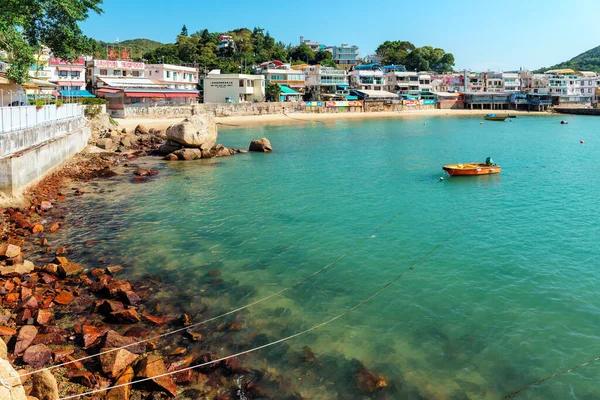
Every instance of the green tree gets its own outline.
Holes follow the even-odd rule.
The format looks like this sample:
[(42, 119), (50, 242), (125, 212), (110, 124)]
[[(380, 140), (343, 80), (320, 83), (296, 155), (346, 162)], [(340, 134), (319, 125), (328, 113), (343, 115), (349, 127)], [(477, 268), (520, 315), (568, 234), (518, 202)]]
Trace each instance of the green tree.
[(386, 41), (377, 47), (376, 54), (382, 57), (382, 62), (385, 64), (397, 64), (404, 65), (409, 54), (411, 52), (416, 48), (411, 42), (407, 41)]
[(315, 53), (314, 59), (314, 63), (321, 64), (326, 60), (333, 60), (333, 55), (331, 52), (324, 50), (319, 50), (319, 51)]
[(49, 47), (55, 56), (66, 59), (72, 59), (93, 50), (93, 41), (85, 36), (79, 27), (78, 23), (87, 19), (91, 10), (99, 14), (103, 12), (99, 6), (103, 0), (0, 0), (0, 49), (6, 50), (10, 54), (9, 58), (12, 64), (8, 72), (9, 79), (22, 83), (29, 79), (28, 74), (28, 68), (34, 61), (33, 53), (43, 45)]
[(181, 31), (180, 35), (183, 36), (188, 36), (188, 30), (185, 24), (184, 24)]
[(265, 93), (267, 102), (268, 101), (275, 101), (279, 102), (280, 100), (281, 88), (278, 84), (274, 83), (271, 83), (265, 87)]
[(301, 61), (304, 63), (310, 63), (314, 62), (315, 54), (313, 50), (309, 48), (306, 44), (301, 44), (300, 46), (294, 47), (289, 50), (289, 56), (291, 60)]
[(320, 62), (320, 65), (326, 67), (331, 67), (337, 69), (337, 65), (333, 59), (325, 59)]

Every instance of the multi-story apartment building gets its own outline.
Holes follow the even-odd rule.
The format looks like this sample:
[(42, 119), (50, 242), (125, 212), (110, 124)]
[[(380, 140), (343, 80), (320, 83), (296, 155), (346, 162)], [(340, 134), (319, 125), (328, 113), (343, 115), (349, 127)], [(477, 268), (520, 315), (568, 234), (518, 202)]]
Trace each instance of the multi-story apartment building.
[(265, 84), (268, 85), (273, 83), (288, 87), (300, 94), (305, 93), (306, 83), (306, 76), (303, 71), (296, 69), (292, 69), (290, 64), (286, 64), (279, 61), (269, 61), (261, 64), (253, 73), (265, 75)]
[[(34, 54), (35, 62), (29, 67), (28, 76), (41, 82), (50, 82), (50, 78), (52, 77), (54, 70), (49, 66), (50, 54), (50, 49), (46, 47), (42, 47), (40, 52)], [(35, 89), (30, 88), (25, 90), (28, 95), (35, 95), (47, 97), (53, 96), (56, 89), (51, 83), (48, 86)]]
[(457, 92), (464, 91), (464, 75), (457, 73), (455, 74), (449, 73), (447, 74), (436, 74), (432, 76), (431, 87), (431, 91), (436, 92)]
[(521, 83), (520, 78), (518, 72), (502, 72), (502, 82), (504, 91), (512, 92), (516, 92), (521, 90)]
[(484, 78), (483, 74), (477, 73), (469, 73), (467, 77), (468, 81), (467, 84), (467, 91), (470, 92), (483, 92), (484, 86)]
[[(548, 85), (550, 93), (552, 96), (553, 104), (557, 105), (572, 104), (585, 104), (590, 103), (593, 97), (593, 93), (587, 94), (589, 93), (582, 94), (581, 87), (582, 77), (584, 77), (582, 73), (567, 69), (561, 70), (552, 70), (546, 71), (547, 80), (549, 80)], [(595, 78), (589, 77), (591, 79)]]
[(197, 88), (198, 80), (198, 72), (196, 68), (190, 67), (167, 64), (146, 64), (145, 69), (146, 77), (159, 83), (171, 89), (179, 89), (194, 90)]
[(383, 68), (378, 64), (366, 64), (355, 67), (349, 74), (350, 86), (355, 89), (370, 90), (382, 90), (385, 83)]
[(488, 72), (483, 74), (483, 81), (486, 92), (500, 92), (504, 91), (503, 78), (503, 74), (499, 72)]
[(582, 75), (579, 80), (580, 82), (580, 95), (584, 97), (589, 97), (593, 99), (595, 98), (595, 94), (597, 83), (597, 76), (595, 72), (582, 71), (581, 73)]
[(326, 46), (321, 44), (318, 42), (314, 42), (307, 39), (305, 40), (303, 36), (300, 36), (300, 45), (304, 44), (305, 45), (307, 46), (312, 50), (316, 52), (320, 51), (325, 50)]
[(549, 81), (548, 77), (544, 74), (534, 74), (530, 72), (526, 71), (521, 71), (519, 75), (521, 82), (521, 90), (526, 92), (535, 93), (540, 93), (542, 94), (549, 93)]
[(344, 70), (340, 70), (330, 67), (324, 67), (318, 65), (314, 66), (309, 66), (304, 69), (306, 76), (306, 86), (307, 90), (310, 94), (312, 100), (320, 100), (325, 97), (329, 99), (338, 98), (345, 100), (348, 94), (349, 82), (347, 72)]
[(383, 67), (386, 71), (384, 90), (394, 93), (401, 94), (416, 94), (420, 93), (419, 76), (417, 72), (404, 70), (404, 71)]
[(418, 74), (419, 82), (419, 89), (422, 93), (425, 92), (431, 92), (432, 90), (432, 84), (431, 86), (432, 79), (431, 74), (422, 72)]
[(87, 75), (87, 79), (93, 91), (101, 88), (115, 85), (119, 87), (119, 82), (132, 85), (139, 84), (146, 87), (158, 87), (161, 86), (145, 78), (145, 64), (140, 62), (117, 60), (91, 60), (86, 63)]
[(345, 43), (340, 46), (332, 46), (325, 49), (329, 51), (333, 54), (333, 59), (335, 63), (344, 66), (354, 66), (360, 64), (359, 55), (359, 48), (355, 45), (351, 46)]
[(60, 93), (64, 91), (69, 91), (71, 92), (84, 90), (86, 86), (86, 72), (85, 61), (83, 57), (68, 61), (53, 56), (49, 56), (49, 68), (51, 72), (49, 79), (49, 81), (57, 85), (57, 91)]

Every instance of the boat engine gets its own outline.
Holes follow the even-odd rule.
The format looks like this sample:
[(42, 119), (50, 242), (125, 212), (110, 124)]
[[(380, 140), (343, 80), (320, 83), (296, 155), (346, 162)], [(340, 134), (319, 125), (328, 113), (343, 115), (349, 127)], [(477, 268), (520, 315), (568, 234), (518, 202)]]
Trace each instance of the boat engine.
[(493, 157), (487, 157), (485, 162), (487, 166), (491, 166), (496, 164), (494, 162), (492, 158)]

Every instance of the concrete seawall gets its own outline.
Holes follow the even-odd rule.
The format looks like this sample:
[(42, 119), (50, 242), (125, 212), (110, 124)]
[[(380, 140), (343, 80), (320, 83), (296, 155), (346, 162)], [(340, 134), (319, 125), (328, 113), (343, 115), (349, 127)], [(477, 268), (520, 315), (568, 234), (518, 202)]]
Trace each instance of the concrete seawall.
[(86, 147), (91, 134), (91, 129), (86, 126), (86, 118), (80, 118), (43, 125), (6, 133), (0, 135), (0, 191), (14, 196), (18, 195), (28, 187), (32, 185)]
[(559, 113), (567, 114), (584, 115), (593, 115), (597, 116), (600, 115), (600, 109), (588, 108), (571, 108), (559, 107), (555, 107), (554, 110), (555, 111)]

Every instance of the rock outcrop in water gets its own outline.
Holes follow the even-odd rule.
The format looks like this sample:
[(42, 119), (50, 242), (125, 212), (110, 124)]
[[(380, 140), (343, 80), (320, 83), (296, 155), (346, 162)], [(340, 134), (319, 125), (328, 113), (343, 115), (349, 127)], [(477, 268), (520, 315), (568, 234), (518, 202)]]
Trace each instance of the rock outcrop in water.
[(178, 143), (187, 148), (198, 148), (202, 150), (209, 150), (215, 145), (218, 134), (217, 125), (215, 119), (209, 115), (195, 115), (185, 119), (182, 122), (172, 125), (167, 129), (166, 134), (168, 140)]
[(249, 151), (260, 152), (272, 152), (272, 147), (270, 141), (266, 138), (260, 138), (262, 139), (255, 140), (251, 142), (249, 147)]

